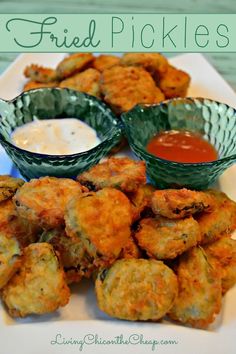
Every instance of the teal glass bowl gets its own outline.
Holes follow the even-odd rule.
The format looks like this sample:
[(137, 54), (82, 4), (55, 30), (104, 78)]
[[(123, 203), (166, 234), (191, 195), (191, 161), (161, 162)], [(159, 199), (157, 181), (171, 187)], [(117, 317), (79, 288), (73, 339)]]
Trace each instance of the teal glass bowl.
[[(118, 144), (121, 138), (121, 131), (120, 124), (113, 113), (104, 103), (92, 96), (74, 90), (55, 88), (43, 88), (25, 92), (14, 99), (10, 101), (0, 100), (0, 142), (3, 147), (24, 178), (28, 180), (32, 178), (37, 178), (42, 176), (73, 177), (99, 162), (112, 148)], [(68, 155), (51, 155), (35, 153), (24, 150), (15, 146), (11, 142), (11, 134), (15, 128), (23, 125), (36, 119), (67, 118), (79, 118), (96, 130), (97, 134), (101, 141), (99, 145), (85, 152)]]
[[(205, 189), (216, 181), (216, 180), (229, 166), (236, 162), (236, 110), (225, 104), (202, 98), (176, 98), (154, 105), (138, 105), (131, 110), (121, 116), (127, 138), (130, 146), (134, 153), (141, 159), (146, 161), (148, 175), (152, 183), (161, 188), (177, 188), (184, 187), (194, 189)], [(151, 154), (146, 151), (146, 146), (152, 137), (159, 132), (167, 130), (186, 130), (199, 133), (217, 149), (219, 155), (218, 160), (206, 163), (179, 163), (159, 158)]]

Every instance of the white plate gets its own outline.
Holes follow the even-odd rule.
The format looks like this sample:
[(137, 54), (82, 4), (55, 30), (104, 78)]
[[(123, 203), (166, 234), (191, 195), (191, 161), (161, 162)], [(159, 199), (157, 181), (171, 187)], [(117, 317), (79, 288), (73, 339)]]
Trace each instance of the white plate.
[[(222, 311), (210, 329), (206, 331), (189, 328), (164, 321), (160, 323), (134, 323), (112, 319), (98, 310), (94, 293), (90, 282), (86, 281), (73, 287), (73, 293), (69, 305), (54, 314), (40, 317), (31, 317), (21, 320), (12, 320), (1, 306), (0, 310), (1, 314), (0, 323), (0, 354), (49, 354), (60, 353), (67, 354), (77, 353), (81, 350), (86, 353), (144, 353), (153, 351), (162, 354), (174, 353), (179, 354), (231, 354), (235, 353), (236, 307), (236, 287), (228, 292), (224, 300)], [(188, 95), (212, 98), (236, 107), (236, 95), (232, 89), (201, 54), (186, 54), (174, 58), (170, 60), (174, 65), (187, 71), (191, 75), (192, 79)], [(0, 98), (10, 99), (19, 94), (25, 80), (22, 74), (24, 67), (32, 62), (54, 67), (62, 58), (65, 54), (22, 54), (0, 78)], [(236, 190), (235, 186), (236, 174), (236, 164), (223, 174), (217, 186), (236, 201)], [(0, 174), (16, 173), (5, 153), (0, 149)], [(101, 343), (101, 341), (115, 340), (116, 344), (111, 344)], [(160, 343), (153, 348), (150, 343), (155, 340)], [(71, 343), (73, 339), (75, 344), (65, 344), (66, 341)], [(130, 344), (123, 343), (130, 338)], [(79, 342), (86, 342), (82, 347)], [(114, 338), (124, 335), (118, 339)], [(91, 333), (91, 338), (87, 336)]]

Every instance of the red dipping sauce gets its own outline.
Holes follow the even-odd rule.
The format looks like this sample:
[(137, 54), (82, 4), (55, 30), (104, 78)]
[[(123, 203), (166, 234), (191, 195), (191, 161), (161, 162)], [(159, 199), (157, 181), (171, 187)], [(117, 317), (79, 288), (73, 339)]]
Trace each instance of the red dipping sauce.
[(218, 159), (218, 154), (214, 146), (204, 139), (201, 135), (187, 131), (181, 131), (171, 130), (162, 132), (154, 136), (148, 143), (146, 148), (148, 152), (156, 156), (167, 160), (184, 163), (200, 163), (213, 161)]

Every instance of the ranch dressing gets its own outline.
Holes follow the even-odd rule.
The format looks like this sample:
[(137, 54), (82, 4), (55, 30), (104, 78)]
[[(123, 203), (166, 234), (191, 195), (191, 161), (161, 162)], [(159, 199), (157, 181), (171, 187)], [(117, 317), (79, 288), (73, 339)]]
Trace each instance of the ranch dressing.
[(100, 143), (100, 139), (97, 136), (95, 130), (85, 123), (75, 118), (69, 118), (63, 119), (54, 119), (36, 120), (15, 129), (11, 136), (13, 144), (25, 150), (38, 153), (54, 155), (66, 155), (78, 153), (86, 151), (96, 146)]

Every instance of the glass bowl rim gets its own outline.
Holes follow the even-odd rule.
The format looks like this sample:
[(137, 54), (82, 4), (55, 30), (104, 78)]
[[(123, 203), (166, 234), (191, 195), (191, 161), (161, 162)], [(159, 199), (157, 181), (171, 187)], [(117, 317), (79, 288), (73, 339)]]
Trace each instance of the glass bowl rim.
[[(0, 143), (2, 142), (7, 145), (12, 149), (31, 157), (46, 158), (50, 158), (51, 160), (55, 160), (69, 158), (78, 158), (97, 151), (98, 148), (105, 146), (108, 142), (112, 142), (115, 137), (121, 135), (122, 133), (121, 127), (119, 122), (115, 115), (111, 110), (106, 104), (95, 97), (86, 93), (77, 91), (72, 89), (56, 87), (50, 88), (46, 87), (44, 88), (38, 88), (26, 91), (21, 93), (12, 99), (6, 100), (0, 99), (3, 102), (7, 103), (12, 104), (20, 98), (30, 92), (41, 91), (66, 91), (76, 93), (82, 93), (85, 97), (90, 99), (96, 102), (105, 109), (107, 110), (117, 124), (113, 126), (117, 130), (111, 137), (107, 138), (94, 147), (88, 150), (79, 153), (59, 155), (46, 154), (29, 151), (21, 148), (9, 142), (3, 137), (0, 132)], [(0, 117), (0, 125), (1, 123), (1, 115)], [(70, 118), (69, 116), (64, 118)]]
[[(207, 166), (212, 166), (219, 162), (221, 163), (234, 160), (236, 161), (236, 153), (232, 155), (220, 158), (216, 160), (211, 161), (207, 162), (191, 163), (178, 162), (161, 158), (154, 155), (150, 153), (136, 145), (133, 139), (130, 139), (129, 134), (126, 134), (130, 147), (134, 146), (135, 149), (139, 150), (141, 154), (145, 156), (144, 160), (149, 159), (154, 159), (158, 162), (170, 163), (175, 166)], [(149, 108), (160, 106), (171, 103), (174, 101), (180, 101), (189, 100), (190, 102), (194, 102), (194, 100), (198, 100), (202, 102), (206, 100), (212, 103), (221, 104), (225, 105), (228, 109), (232, 109), (236, 116), (236, 109), (229, 105), (212, 99), (201, 97), (176, 97), (178, 98), (173, 98), (165, 100), (159, 103), (149, 104), (143, 104), (141, 103), (136, 105), (130, 110), (126, 112), (121, 115), (121, 119), (126, 132), (126, 117), (136, 109), (140, 107), (140, 108), (144, 107)]]

